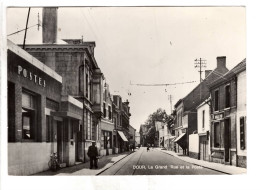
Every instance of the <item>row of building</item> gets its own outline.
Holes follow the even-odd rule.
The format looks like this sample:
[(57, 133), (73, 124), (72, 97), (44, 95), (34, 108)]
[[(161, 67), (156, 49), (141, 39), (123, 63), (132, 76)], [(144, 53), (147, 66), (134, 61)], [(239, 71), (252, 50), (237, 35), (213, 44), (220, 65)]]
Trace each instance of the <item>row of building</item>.
[[(213, 162), (242, 167), (246, 168), (247, 153), (246, 128), (246, 118), (247, 114), (246, 107), (246, 58), (229, 71), (226, 67), (226, 56), (221, 57), (217, 57), (217, 67), (213, 70), (205, 70), (205, 79), (199, 84), (187, 95), (175, 104), (171, 119), (166, 122), (156, 122), (155, 125), (157, 133), (155, 140), (155, 145), (186, 155), (193, 158)], [(141, 127), (140, 131), (146, 131), (145, 127)]]
[(63, 43), (57, 43), (57, 8), (43, 8), (43, 25), (42, 37), (43, 43), (34, 45), (26, 45), (24, 49), (8, 40), (7, 44), (8, 100), (8, 169), (10, 175), (28, 175), (47, 170), (51, 154), (56, 152), (61, 163), (65, 166), (72, 166), (79, 162), (84, 162), (88, 161), (87, 151), (92, 142), (95, 141), (100, 155), (105, 155), (123, 152), (129, 150), (129, 144), (134, 143), (135, 139), (135, 130), (130, 124), (130, 108), (128, 100), (123, 101), (120, 95), (112, 95), (109, 90), (109, 86), (106, 82), (105, 78), (96, 61), (94, 54), (95, 42), (85, 42), (81, 39), (69, 39), (63, 40)]

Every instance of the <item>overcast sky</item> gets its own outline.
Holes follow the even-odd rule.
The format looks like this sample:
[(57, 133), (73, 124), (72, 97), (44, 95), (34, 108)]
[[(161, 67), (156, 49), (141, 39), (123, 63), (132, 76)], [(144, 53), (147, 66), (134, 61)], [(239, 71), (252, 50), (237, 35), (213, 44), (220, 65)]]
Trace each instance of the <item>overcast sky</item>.
[[(207, 69), (211, 70), (216, 67), (216, 56), (227, 56), (227, 68), (231, 69), (246, 57), (246, 32), (245, 7), (123, 7), (117, 7), (65, 8), (60, 7), (58, 10), (58, 39), (78, 39), (83, 36), (84, 41), (96, 41), (95, 56), (98, 64), (105, 76), (107, 82), (110, 86), (110, 90), (111, 94), (120, 94), (124, 100), (128, 99), (130, 103), (130, 110), (132, 115), (130, 121), (131, 125), (138, 130), (148, 117), (152, 113), (158, 108), (162, 108), (166, 110), (169, 115), (170, 107), (169, 95), (173, 95), (173, 105), (181, 98), (187, 95), (199, 82), (199, 76), (198, 69), (194, 69), (194, 59), (201, 58), (207, 60)], [(7, 34), (9, 34), (25, 28), (28, 9), (22, 8), (9, 8), (7, 11)], [(26, 43), (41, 43), (41, 29), (38, 31), (36, 26), (28, 30)], [(181, 83), (184, 82), (196, 81), (197, 82), (180, 85), (155, 87), (143, 87), (130, 85), (130, 81), (134, 84), (144, 83), (149, 84)], [(42, 20), (42, 9), (38, 8), (31, 8), (31, 12), (29, 20), (29, 27), (37, 23), (37, 15), (40, 14), (40, 20)], [(21, 44), (23, 41), (24, 31), (9, 37), (13, 42)]]

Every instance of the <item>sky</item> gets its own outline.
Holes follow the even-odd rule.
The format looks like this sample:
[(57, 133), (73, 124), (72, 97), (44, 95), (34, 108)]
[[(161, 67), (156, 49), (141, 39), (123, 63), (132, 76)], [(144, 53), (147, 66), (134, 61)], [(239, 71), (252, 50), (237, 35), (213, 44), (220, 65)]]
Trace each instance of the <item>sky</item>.
[[(150, 114), (154, 112), (159, 108), (164, 108), (169, 115), (171, 108), (169, 96), (172, 96), (172, 109), (177, 101), (185, 96), (198, 84), (200, 79), (198, 69), (194, 67), (194, 60), (200, 58), (206, 60), (207, 66), (206, 70), (213, 70), (216, 66), (216, 57), (221, 56), (226, 56), (227, 60), (227, 68), (231, 69), (246, 57), (246, 19), (244, 7), (72, 7), (58, 7), (58, 39), (79, 39), (83, 37), (84, 41), (96, 41), (95, 56), (96, 60), (109, 85), (111, 94), (119, 94), (125, 100), (129, 100), (131, 113), (130, 124), (139, 131), (140, 125), (144, 123)], [(7, 8), (7, 24), (6, 33), (9, 34), (25, 28), (28, 8)], [(26, 41), (27, 44), (38, 44), (42, 42), (41, 34), (41, 27), (38, 32), (37, 27), (33, 27), (28, 30)], [(32, 26), (38, 23), (38, 12), (41, 21), (42, 19), (42, 8), (31, 8), (28, 26)], [(12, 41), (19, 44), (23, 43), (24, 32), (19, 33), (8, 37)], [(176, 83), (183, 83), (185, 84), (162, 86), (138, 86), (132, 84), (173, 84)]]

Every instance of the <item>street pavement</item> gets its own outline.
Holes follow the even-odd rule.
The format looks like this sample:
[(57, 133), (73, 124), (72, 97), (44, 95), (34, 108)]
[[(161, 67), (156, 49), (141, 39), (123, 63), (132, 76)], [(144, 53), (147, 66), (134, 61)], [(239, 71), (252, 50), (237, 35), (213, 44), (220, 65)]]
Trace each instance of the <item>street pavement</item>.
[(146, 147), (141, 147), (140, 149), (126, 157), (99, 174), (100, 175), (215, 175), (224, 174), (224, 173), (206, 168), (186, 162), (174, 156), (167, 154), (156, 149), (151, 149), (147, 152)]
[(101, 157), (98, 162), (98, 169), (91, 169), (89, 168), (90, 164), (89, 162), (83, 163), (73, 166), (63, 168), (55, 172), (51, 171), (50, 170), (34, 174), (33, 176), (71, 176), (92, 175), (96, 175), (110, 167), (117, 162), (131, 154), (133, 152), (124, 152), (126, 153), (117, 154), (106, 156)]
[(229, 165), (225, 165), (220, 163), (216, 163), (202, 160), (195, 159), (178, 153), (172, 152), (174, 151), (162, 150), (161, 148), (157, 148), (157, 150), (158, 150), (165, 153), (173, 156), (178, 158), (182, 160), (190, 163), (193, 164), (207, 168), (225, 173), (231, 175), (246, 174), (248, 169), (239, 167)]

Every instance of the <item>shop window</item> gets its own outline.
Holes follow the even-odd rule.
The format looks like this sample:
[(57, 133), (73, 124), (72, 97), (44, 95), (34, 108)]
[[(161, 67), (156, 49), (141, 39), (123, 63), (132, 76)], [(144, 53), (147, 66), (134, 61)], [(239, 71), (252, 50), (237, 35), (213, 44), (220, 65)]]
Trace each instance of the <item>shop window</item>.
[(102, 148), (103, 146), (105, 150), (106, 149), (112, 148), (112, 132), (108, 131), (102, 131), (102, 135), (101, 142)]
[(245, 150), (246, 147), (245, 144), (246, 146), (245, 141), (245, 117), (240, 117), (240, 146), (241, 150)]
[(230, 100), (231, 96), (230, 89), (230, 85), (227, 85), (225, 88), (225, 108), (229, 108), (230, 106)]
[(215, 94), (214, 98), (215, 96), (214, 103), (214, 111), (218, 111), (219, 109), (219, 91), (217, 90), (216, 89)]
[(109, 119), (110, 121), (112, 119), (112, 115), (111, 106), (108, 106)]
[(35, 139), (36, 123), (36, 99), (35, 95), (24, 91), (22, 93), (22, 138), (26, 140), (31, 140)]
[(221, 137), (220, 128), (220, 124), (221, 123), (217, 122), (215, 123), (214, 124), (214, 147), (219, 148), (221, 147)]

